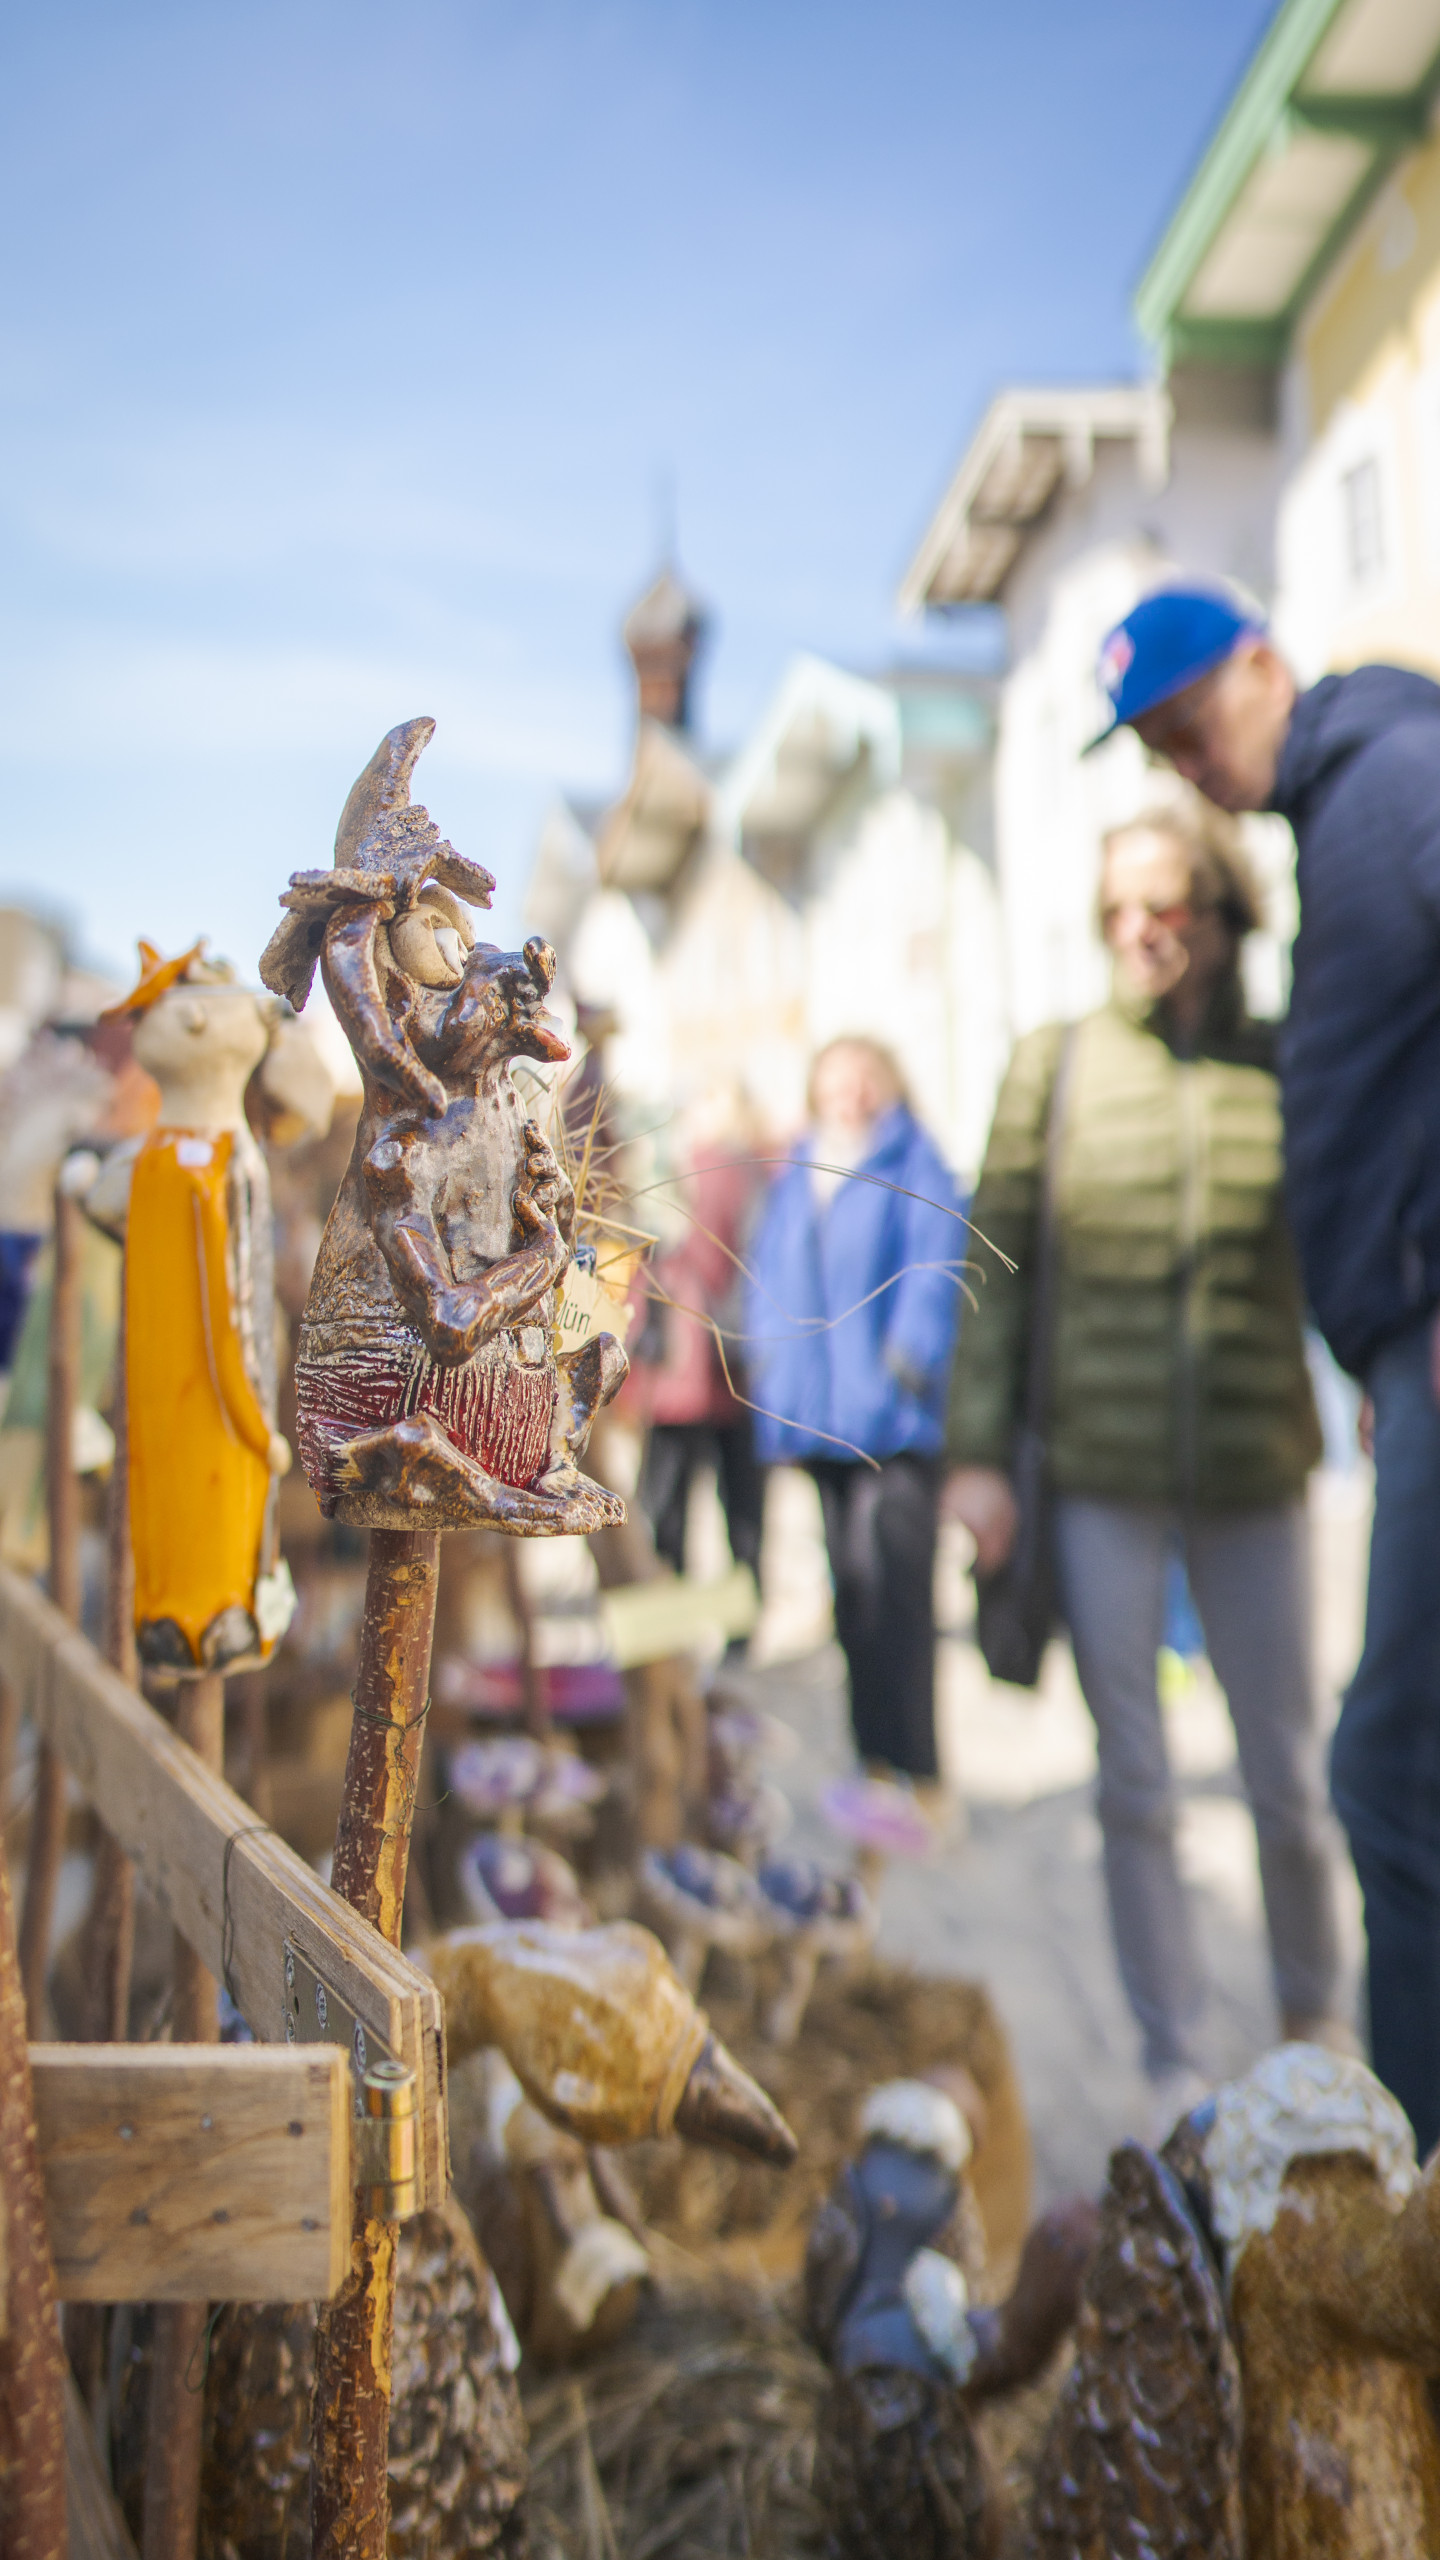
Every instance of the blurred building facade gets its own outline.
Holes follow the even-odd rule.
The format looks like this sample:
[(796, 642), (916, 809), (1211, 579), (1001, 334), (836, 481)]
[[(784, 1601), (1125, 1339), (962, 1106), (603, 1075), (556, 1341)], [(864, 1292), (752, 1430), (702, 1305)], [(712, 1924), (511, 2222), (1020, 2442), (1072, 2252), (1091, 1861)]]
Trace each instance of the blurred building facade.
[[(1283, 0), (1149, 266), (1135, 308), (1156, 363), (1149, 381), (1002, 391), (980, 421), (902, 583), (901, 610), (935, 614), (999, 605), (1007, 620), (1007, 670), (996, 685), (908, 669), (862, 678), (813, 655), (795, 660), (751, 736), (722, 763), (705, 758), (691, 731), (688, 697), (705, 616), (670, 571), (645, 593), (626, 623), (639, 707), (630, 780), (611, 808), (558, 803), (544, 830), (532, 887), (532, 920), (558, 944), (574, 992), (619, 1014), (614, 1067), (625, 1087), (667, 1109), (726, 1074), (740, 1074), (774, 1124), (799, 1118), (804, 1061), (822, 1039), (849, 1027), (899, 1038), (922, 1108), (962, 1170), (976, 1167), (997, 1077), (1013, 1035), (1098, 1002), (1107, 966), (1092, 920), (1102, 832), (1171, 788), (1128, 731), (1083, 758), (1106, 713), (1093, 676), (1101, 636), (1149, 588), (1177, 569), (1233, 580), (1264, 608), (1304, 681), (1376, 656), (1440, 669), (1440, 0)], [(1246, 952), (1252, 1004), (1282, 1010), (1295, 917), (1292, 845), (1279, 820), (1246, 823), (1267, 894), (1267, 929)]]
[(529, 894), (528, 921), (556, 944), (570, 992), (619, 1020), (607, 1055), (617, 1083), (643, 1109), (674, 1112), (726, 1081), (741, 1083), (763, 1120), (780, 1132), (800, 1123), (808, 1058), (827, 1038), (865, 1031), (897, 1046), (923, 1115), (959, 1166), (976, 1167), (1008, 1034), (999, 963), (998, 903), (990, 854), (991, 690), (981, 679), (925, 666), (864, 678), (813, 655), (794, 660), (750, 737), (724, 759), (702, 754), (689, 719), (691, 673), (706, 632), (702, 610), (667, 569), (629, 615), (623, 629), (637, 677), (637, 721), (629, 781), (611, 807), (558, 802), (543, 828)]
[[(1262, 605), (1303, 680), (1378, 657), (1440, 670), (1440, 0), (1284, 0), (1177, 209), (1137, 294), (1137, 317), (1157, 356), (1153, 380), (1086, 389), (1008, 390), (990, 405), (901, 586), (902, 608), (936, 612), (989, 601), (1005, 608), (1011, 651), (998, 705), (994, 840), (1010, 1014), (1017, 1031), (1095, 1003), (1106, 967), (1091, 921), (1102, 832), (1167, 788), (1130, 732), (1081, 758), (1105, 714), (1092, 674), (1102, 634), (1148, 589), (1176, 569), (1232, 580)], [(1252, 854), (1267, 886), (1268, 931), (1246, 951), (1252, 1002), (1266, 1012), (1283, 1007), (1295, 913), (1292, 844), (1279, 821), (1247, 821)]]
[[(1006, 611), (1010, 653), (999, 696), (993, 821), (1008, 1012), (1015, 1033), (1092, 1008), (1105, 993), (1106, 965), (1093, 920), (1102, 832), (1167, 791), (1128, 731), (1088, 759), (1081, 752), (1107, 717), (1093, 674), (1101, 638), (1144, 592), (1181, 564), (1268, 593), (1280, 462), (1272, 399), (1263, 379), (1194, 366), (1161, 383), (1005, 391), (987, 409), (900, 588), (901, 610), (947, 611), (997, 603)], [(1269, 887), (1269, 929), (1251, 953), (1252, 1000), (1273, 1011), (1283, 995), (1283, 953), (1293, 927), (1286, 831), (1260, 824), (1252, 848)]]
[(1275, 527), (1274, 613), (1277, 633), (1305, 681), (1368, 660), (1398, 660), (1440, 675), (1440, 67), (1440, 0), (1284, 0), (1232, 100), (1139, 288), (1136, 313), (1170, 378), (1197, 360), (1233, 380), (1259, 378), (1273, 386), (1280, 468)]

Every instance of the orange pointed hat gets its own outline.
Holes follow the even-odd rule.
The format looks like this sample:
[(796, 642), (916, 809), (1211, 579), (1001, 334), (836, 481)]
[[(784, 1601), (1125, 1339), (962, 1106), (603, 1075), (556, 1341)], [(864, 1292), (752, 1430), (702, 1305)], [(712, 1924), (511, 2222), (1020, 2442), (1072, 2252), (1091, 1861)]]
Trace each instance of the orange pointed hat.
[(174, 958), (164, 959), (156, 946), (143, 938), (138, 941), (140, 975), (135, 985), (126, 995), (104, 1010), (98, 1018), (103, 1021), (148, 1010), (164, 993), (186, 976), (192, 965), (203, 960), (207, 937), (202, 936), (189, 950)]

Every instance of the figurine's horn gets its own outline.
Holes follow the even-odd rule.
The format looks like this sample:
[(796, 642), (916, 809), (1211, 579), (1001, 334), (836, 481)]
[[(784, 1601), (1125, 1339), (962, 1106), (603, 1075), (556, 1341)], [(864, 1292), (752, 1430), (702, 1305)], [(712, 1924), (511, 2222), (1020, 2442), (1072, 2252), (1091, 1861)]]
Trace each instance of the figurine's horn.
[(691, 2071), (673, 2119), (673, 2131), (688, 2140), (758, 2158), (772, 2166), (789, 2167), (799, 2153), (796, 2136), (764, 2091), (737, 2063), (717, 2037), (709, 2035)]
[(411, 777), (416, 761), (434, 733), (435, 719), (423, 715), (400, 724), (387, 733), (348, 795), (337, 831), (334, 860), (337, 868), (366, 868), (367, 844), (384, 820), (409, 806)]

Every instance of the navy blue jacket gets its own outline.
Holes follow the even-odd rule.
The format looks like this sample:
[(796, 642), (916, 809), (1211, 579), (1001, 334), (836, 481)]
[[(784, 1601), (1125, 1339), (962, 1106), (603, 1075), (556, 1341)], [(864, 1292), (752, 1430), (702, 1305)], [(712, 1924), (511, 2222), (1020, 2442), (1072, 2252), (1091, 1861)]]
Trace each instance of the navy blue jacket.
[(1313, 1314), (1340, 1363), (1359, 1376), (1387, 1338), (1440, 1299), (1440, 686), (1415, 672), (1377, 665), (1324, 679), (1297, 700), (1270, 804), (1290, 821), (1297, 838), (1301, 923), (1294, 949), (1293, 992), (1279, 1052), (1285, 1123), (1287, 1200)]
[(842, 1179), (825, 1207), (817, 1204), (809, 1171), (812, 1143), (805, 1140), (770, 1192), (751, 1248), (746, 1320), (749, 1393), (764, 1412), (754, 1420), (758, 1452), (765, 1463), (938, 1452), (960, 1295), (957, 1283), (969, 1232), (951, 1212), (962, 1206), (952, 1174), (909, 1108), (898, 1104), (881, 1119), (861, 1171), (882, 1180)]

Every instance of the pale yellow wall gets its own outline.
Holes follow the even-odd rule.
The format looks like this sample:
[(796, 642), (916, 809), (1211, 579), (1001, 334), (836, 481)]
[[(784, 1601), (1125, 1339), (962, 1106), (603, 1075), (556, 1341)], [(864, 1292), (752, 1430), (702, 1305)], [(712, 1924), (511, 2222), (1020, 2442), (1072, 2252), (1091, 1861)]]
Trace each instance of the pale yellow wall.
[[(1299, 432), (1296, 461), (1282, 497), (1278, 534), (1277, 628), (1306, 678), (1378, 657), (1418, 665), (1440, 675), (1440, 137), (1435, 137), (1401, 166), (1321, 289), (1297, 334), (1292, 389)], [(1386, 555), (1382, 572), (1358, 583), (1347, 560), (1342, 475), (1372, 455), (1379, 465)]]

